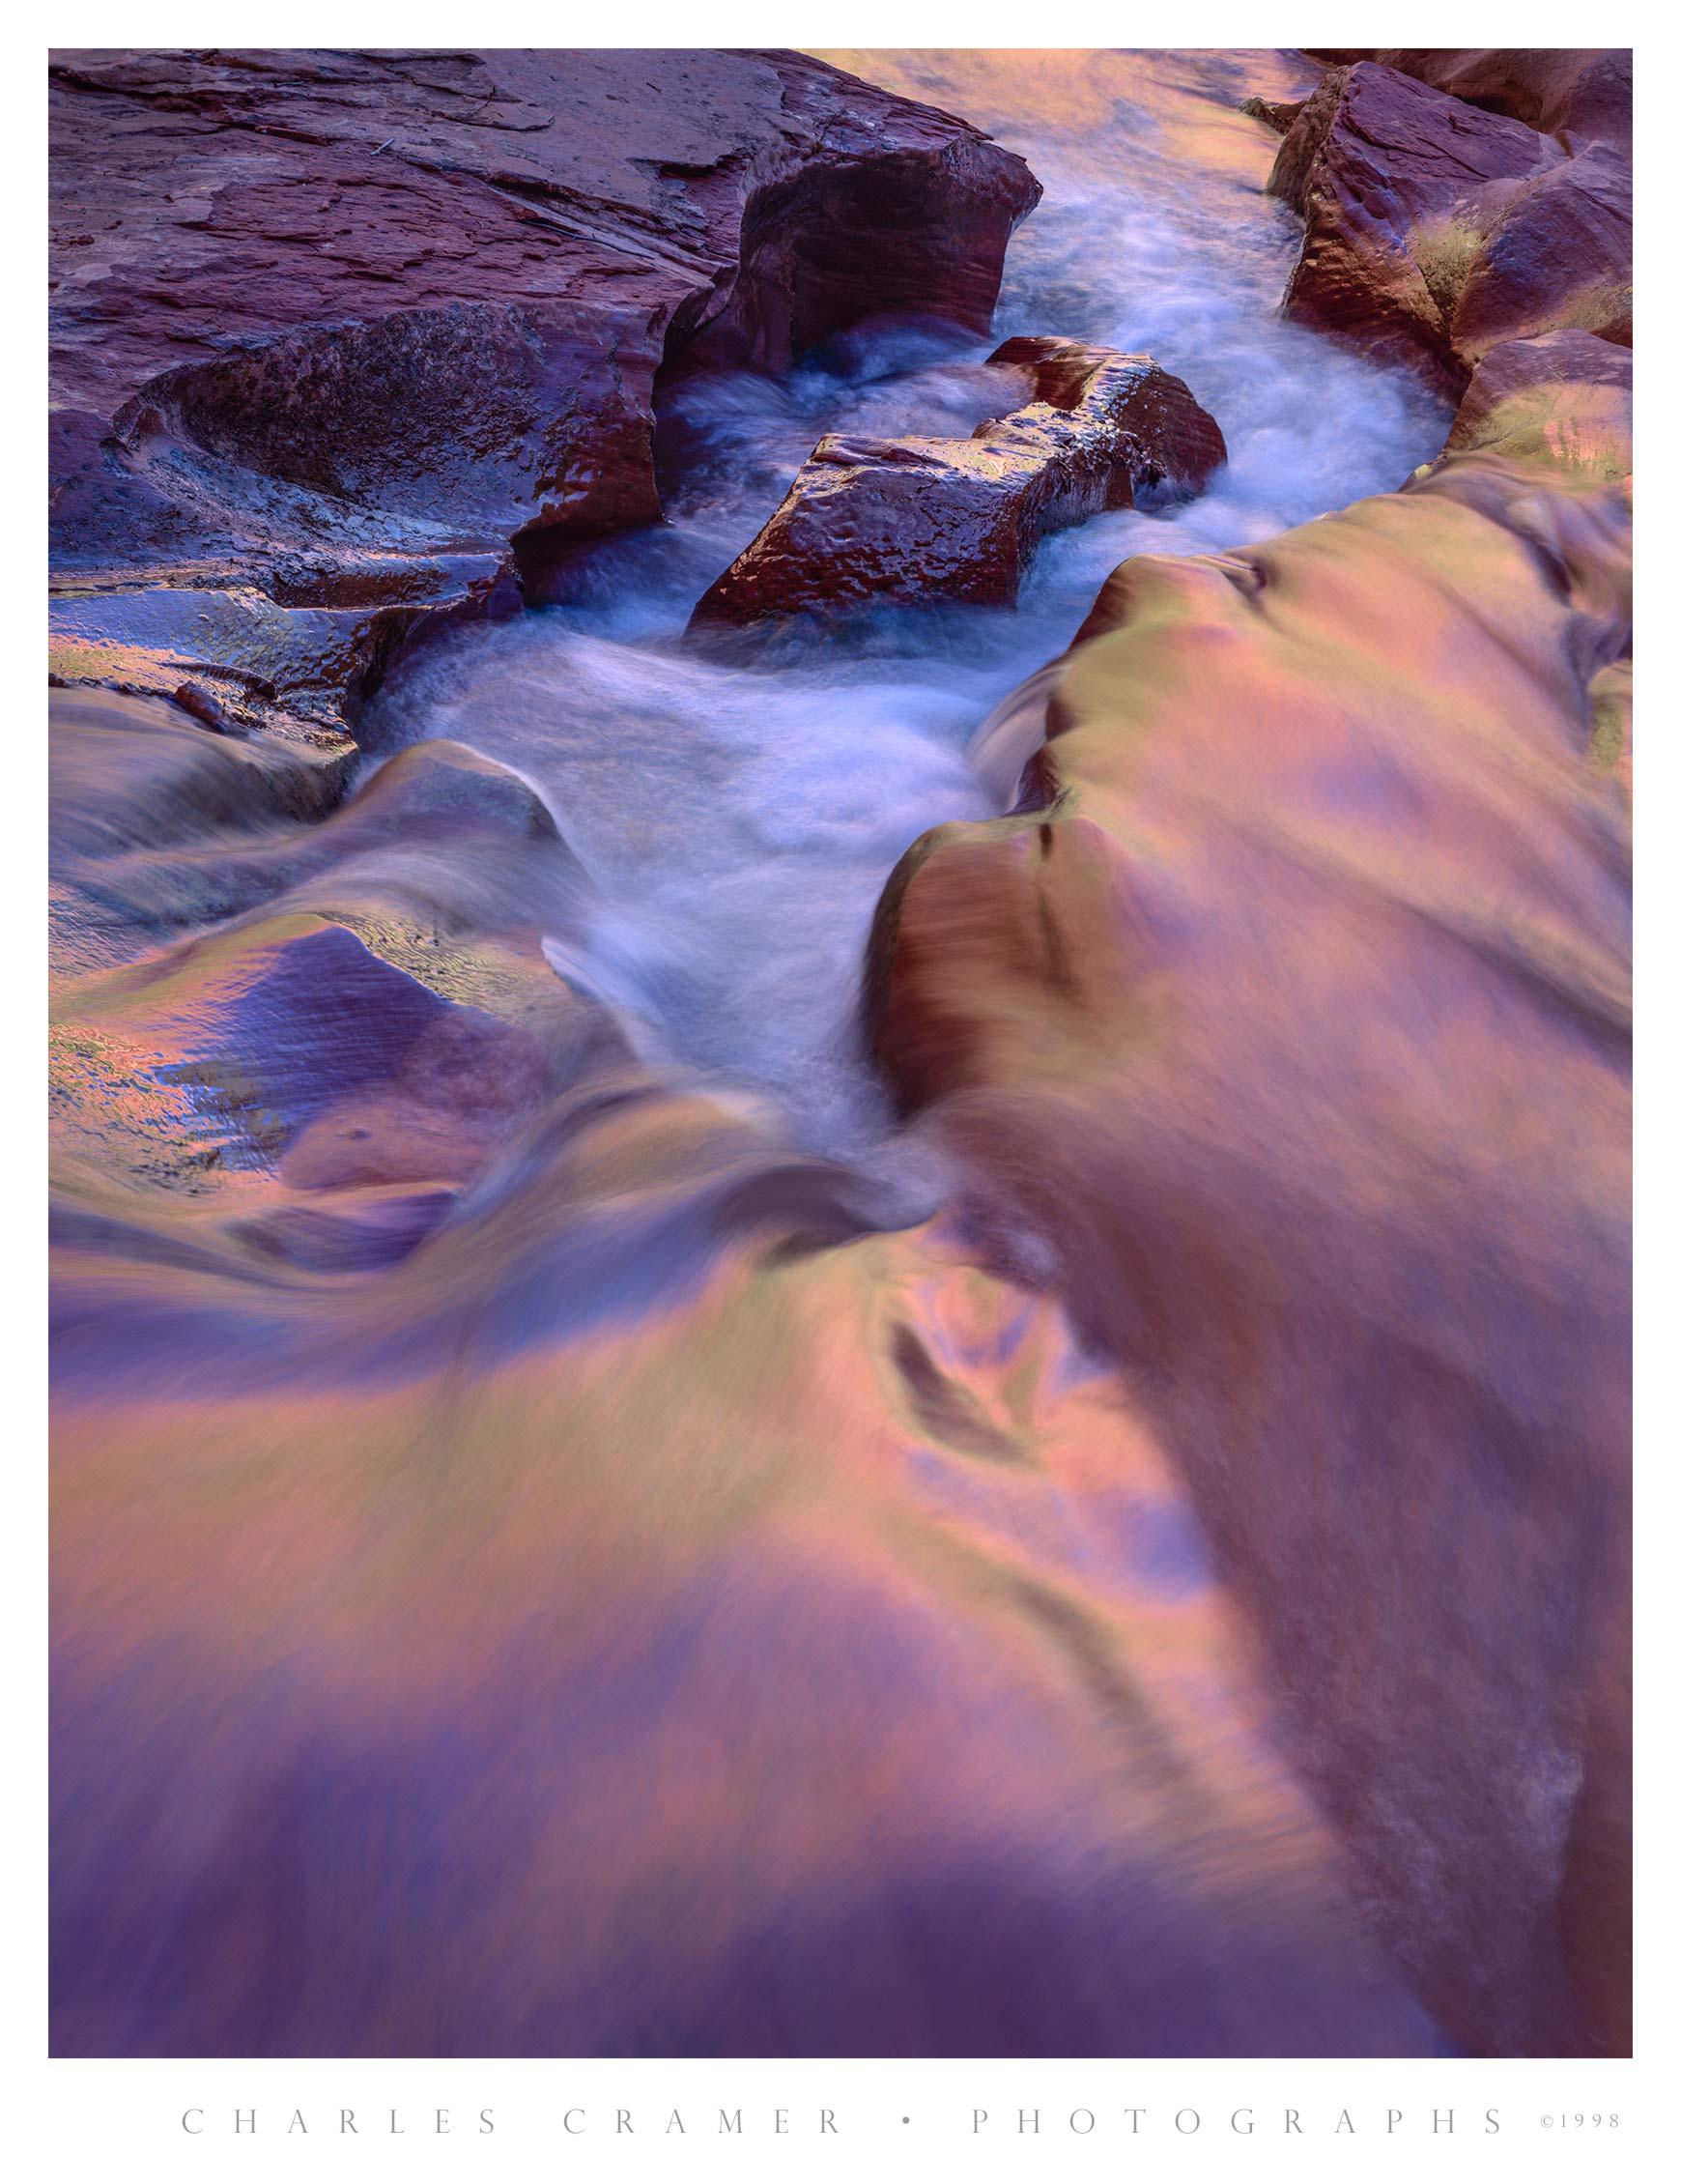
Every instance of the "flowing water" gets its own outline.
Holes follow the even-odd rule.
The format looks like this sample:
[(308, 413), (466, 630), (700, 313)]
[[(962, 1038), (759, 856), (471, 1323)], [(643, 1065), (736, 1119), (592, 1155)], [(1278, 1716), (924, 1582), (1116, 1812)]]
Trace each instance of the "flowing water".
[[(1281, 321), (1277, 307), (1300, 236), (1296, 217), (1263, 191), (1277, 138), (1237, 107), (1247, 92), (1298, 96), (1304, 79), (1278, 54), (932, 54), (834, 55), (869, 79), (970, 116), (1027, 158), (1045, 197), (1012, 240), (991, 338), (970, 339), (926, 324), (869, 328), (776, 382), (744, 373), (679, 381), (661, 420), (667, 525), (598, 548), (576, 571), (571, 603), (463, 633), (384, 696), (366, 731), (377, 751), (448, 735), (518, 768), (537, 785), (598, 892), (589, 912), (548, 943), (556, 969), (617, 1009), (643, 1056), (766, 1095), (806, 1149), (881, 1165), (889, 1116), (858, 1046), (858, 973), (872, 910), (895, 861), (926, 827), (1007, 809), (1015, 768), (977, 763), (977, 732), (1017, 683), (1068, 646), (1108, 572), (1130, 554), (1229, 550), (1395, 484), (1440, 449), (1447, 416), (1404, 374), (1380, 369)], [(1158, 513), (1109, 513), (1046, 542), (1015, 610), (925, 610), (883, 618), (863, 645), (805, 644), (754, 666), (716, 665), (681, 643), (694, 601), (760, 528), (823, 433), (963, 435), (1020, 397), (984, 360), (996, 342), (1016, 333), (1074, 336), (1150, 355), (1182, 378), (1223, 427), (1231, 461), (1201, 500)]]
[[(144, 701), (65, 691), (55, 819), (72, 979), (62, 1032), (54, 1480), (55, 2044), (81, 2055), (1432, 2055), (1466, 2044), (1551, 2054), (1555, 1899), (1618, 1836), (1616, 1571), (1624, 1532), (1626, 1113), (1616, 1031), (1622, 821), (1571, 754), (1578, 664), (1615, 621), (1610, 546), (1572, 596), (1494, 519), (1452, 571), (1406, 542), (1431, 489), (1339, 530), (1337, 579), (1287, 628), (1151, 681), (1153, 735), (1125, 817), (1192, 848), (1143, 872), (1153, 934), (1175, 939), (1165, 1030), (1116, 1070), (991, 1102), (947, 1190), (925, 1130), (897, 1132), (858, 1032), (861, 962), (882, 883), (923, 829), (1009, 808), (1038, 685), (1124, 558), (1233, 549), (1400, 484), (1446, 435), (1430, 396), (1278, 317), (1299, 226), (1264, 189), (1277, 141), (1238, 101), (1300, 96), (1314, 73), (1283, 54), (833, 54), (863, 76), (976, 120), (1031, 162), (1045, 197), (1012, 241), (991, 338), (907, 323), (867, 327), (785, 377), (689, 376), (661, 388), (663, 524), (582, 558), (563, 604), (452, 634), (399, 667), (364, 721), (368, 775), (428, 738), (463, 741), (534, 784), (567, 847), (512, 792), (434, 752), (313, 820), (257, 790), (290, 753), (188, 732)], [(683, 642), (693, 603), (762, 524), (821, 434), (962, 433), (1020, 397), (985, 358), (1011, 334), (1070, 335), (1154, 355), (1220, 420), (1232, 459), (1200, 501), (1099, 517), (1045, 542), (1015, 611), (904, 611), (851, 638), (715, 656)], [(609, 1003), (647, 1068), (559, 980)]]

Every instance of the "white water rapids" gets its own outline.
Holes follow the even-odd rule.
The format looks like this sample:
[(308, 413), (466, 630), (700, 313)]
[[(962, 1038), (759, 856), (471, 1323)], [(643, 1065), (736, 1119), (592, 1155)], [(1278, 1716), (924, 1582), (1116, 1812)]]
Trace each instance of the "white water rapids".
[[(859, 1049), (857, 1007), (862, 952), (880, 889), (901, 852), (931, 824), (996, 814), (1010, 798), (971, 762), (971, 745), (992, 707), (1069, 642), (1107, 574), (1129, 554), (1229, 550), (1396, 484), (1440, 449), (1447, 417), (1405, 374), (1380, 369), (1280, 319), (1278, 305), (1299, 239), (1296, 219), (1263, 189), (1278, 139), (1237, 107), (1247, 91), (1299, 96), (1313, 72), (1276, 54), (835, 55), (873, 80), (970, 116), (1029, 159), (1045, 196), (1013, 239), (990, 340), (923, 325), (872, 329), (774, 382), (745, 373), (686, 381), (672, 390), (662, 424), (668, 524), (596, 548), (577, 569), (575, 602), (457, 634), (383, 695), (366, 728), (378, 752), (433, 735), (454, 737), (523, 772), (538, 786), (599, 893), (574, 930), (553, 935), (550, 957), (566, 976), (617, 1008), (645, 1057), (769, 1099), (792, 1138), (816, 1152), (879, 1164), (890, 1126), (885, 1100)], [(750, 668), (716, 665), (680, 645), (693, 603), (763, 523), (825, 432), (960, 434), (1009, 403), (983, 363), (995, 342), (1014, 333), (1068, 335), (1149, 354), (1183, 380), (1223, 427), (1231, 461), (1203, 499), (1160, 513), (1114, 512), (1051, 539), (1039, 554), (1017, 611), (919, 610), (883, 624), (866, 650), (816, 644)]]

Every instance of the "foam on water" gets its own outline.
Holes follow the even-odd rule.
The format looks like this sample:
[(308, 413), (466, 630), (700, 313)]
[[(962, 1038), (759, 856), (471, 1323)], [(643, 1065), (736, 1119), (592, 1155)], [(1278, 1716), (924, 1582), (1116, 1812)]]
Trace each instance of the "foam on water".
[[(976, 733), (1074, 633), (1105, 577), (1128, 554), (1217, 551), (1251, 542), (1399, 482), (1441, 447), (1446, 413), (1405, 375), (1379, 369), (1277, 316), (1299, 225), (1263, 187), (1277, 140), (1236, 107), (1246, 91), (1297, 96), (1311, 76), (1274, 55), (1061, 53), (1036, 56), (894, 54), (843, 61), (888, 86), (968, 114), (1030, 159), (1045, 198), (1012, 242), (991, 339), (922, 325), (864, 330), (777, 384), (746, 374), (686, 381), (666, 398), (660, 443), (668, 525), (606, 544), (578, 566), (572, 603), (459, 635), (382, 700), (371, 730), (389, 743), (446, 734), (518, 767), (536, 781), (600, 892), (594, 910), (549, 947), (557, 970), (618, 1007), (647, 1058), (707, 1072), (774, 1100), (795, 1137), (816, 1151), (878, 1160), (891, 1121), (857, 1035), (861, 961), (873, 906), (897, 857), (929, 825), (993, 815), (1009, 804), (1022, 731)], [(863, 650), (818, 644), (752, 667), (717, 665), (679, 645), (693, 602), (760, 527), (823, 432), (963, 434), (1020, 398), (984, 358), (1012, 333), (1068, 334), (1150, 354), (1182, 378), (1222, 425), (1232, 459), (1203, 499), (1176, 510), (1106, 514), (1046, 542), (1015, 612), (931, 610), (889, 618)]]

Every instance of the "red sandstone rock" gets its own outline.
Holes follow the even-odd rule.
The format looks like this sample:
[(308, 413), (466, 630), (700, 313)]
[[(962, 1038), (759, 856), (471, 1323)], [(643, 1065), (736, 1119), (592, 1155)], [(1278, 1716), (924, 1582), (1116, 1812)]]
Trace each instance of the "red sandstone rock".
[(1602, 144), (1575, 158), (1521, 122), (1482, 112), (1386, 68), (1366, 62), (1328, 73), (1281, 145), (1269, 187), (1303, 216), (1307, 233), (1284, 301), (1290, 317), (1351, 338), (1382, 358), (1418, 363), (1449, 388), (1461, 388), (1482, 356), (1500, 342), (1571, 327), (1626, 342), (1632, 337), (1631, 181), (1627, 161)]
[[(1177, 1452), (1290, 1703), (1284, 1732), (1360, 1870), (1361, 1893), (1452, 2037), (1502, 2053), (1628, 2052), (1628, 833), (1611, 747), (1630, 607), (1625, 497), (1583, 475), (1480, 452), (1451, 456), (1421, 483), (1227, 556), (1138, 556), (1118, 569), (1052, 680), (1040, 812), (936, 830), (907, 853), (882, 900), (872, 944), (874, 1042), (887, 1074), (961, 1173), (963, 1215), (1008, 1263), (1037, 1265), (1084, 1329), (1128, 1367), (1140, 1406)], [(1449, 1631), (1453, 1675), (1431, 1664)], [(1474, 1767), (1439, 1764), (1475, 1745)]]
[(1521, 460), (1543, 459), (1616, 480), (1632, 473), (1632, 354), (1628, 349), (1576, 330), (1563, 330), (1531, 339), (1505, 343), (1486, 353), (1465, 391), (1445, 450), (1448, 454), (1484, 448)]
[(1301, 110), (1304, 101), (1269, 101), (1257, 96), (1244, 99), (1239, 103), (1240, 110), (1263, 122), (1280, 135), (1287, 133)]
[(951, 600), (983, 604), (1013, 604), (1027, 564), (1042, 536), (1099, 511), (1199, 491), (1226, 456), (1222, 433), (1182, 384), (1151, 359), (1064, 339), (1019, 337), (1003, 344), (988, 361), (1023, 371), (1031, 397), (1024, 406), (980, 426), (969, 440), (919, 438), (876, 442), (831, 437), (820, 442), (769, 524), (700, 599), (691, 624), (750, 623), (799, 613), (831, 616), (873, 605)]
[[(1011, 230), (1040, 195), (1025, 163), (957, 119), (888, 95), (796, 53), (660, 51), (263, 51), (61, 53), (52, 68), (54, 562), (80, 589), (228, 587), (220, 622), (248, 623), (251, 586), (280, 605), (363, 610), (332, 637), (334, 685), (321, 683), (324, 631), (255, 606), (273, 671), (256, 713), (337, 721), (423, 616), (488, 610), (511, 542), (532, 581), (572, 545), (659, 516), (652, 449), (654, 373), (679, 354), (770, 370), (862, 317), (910, 308), (985, 330)], [(157, 603), (120, 601), (74, 609), (68, 637), (100, 647), (61, 678), (178, 688), (187, 626)], [(160, 649), (128, 634), (136, 617), (166, 634), (156, 672), (115, 653)], [(235, 660), (191, 658), (193, 675), (242, 665), (248, 633), (234, 632)], [(237, 687), (212, 693), (237, 714)]]
[(103, 53), (61, 56), (54, 67), (54, 403), (108, 421), (140, 396), (153, 447), (141, 467), (186, 497), (217, 497), (225, 467), (278, 487), (271, 512), (306, 532), (314, 495), (436, 548), (499, 545), (522, 528), (585, 537), (658, 514), (649, 446), (652, 375), (670, 348), (705, 332), (708, 353), (770, 369), (863, 315), (912, 307), (985, 329), (1010, 231), (1039, 196), (1025, 164), (960, 121), (894, 98), (795, 53), (671, 51)]
[(1521, 120), (1540, 131), (1570, 139), (1572, 150), (1601, 140), (1629, 155), (1632, 141), (1632, 55), (1629, 49), (1576, 49), (1544, 47), (1512, 49), (1315, 49), (1312, 57), (1343, 65), (1367, 60), (1381, 63), (1476, 106)]

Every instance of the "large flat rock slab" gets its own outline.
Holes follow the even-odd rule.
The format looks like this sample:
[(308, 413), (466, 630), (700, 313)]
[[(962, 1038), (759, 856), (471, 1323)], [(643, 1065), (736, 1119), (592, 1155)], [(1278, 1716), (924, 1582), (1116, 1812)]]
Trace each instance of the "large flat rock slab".
[(145, 434), (298, 489), (428, 528), (435, 545), (502, 541), (522, 524), (593, 532), (658, 513), (648, 440), (651, 381), (672, 330), (770, 371), (858, 317), (909, 306), (985, 328), (1010, 230), (1040, 193), (1024, 163), (962, 122), (883, 93), (801, 55), (662, 52), (192, 52), (64, 54), (53, 65), (54, 258), (52, 381), (55, 406), (112, 420), (136, 396), (156, 415)]

